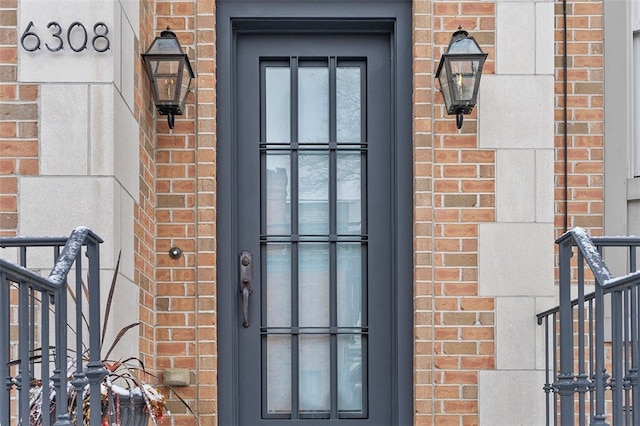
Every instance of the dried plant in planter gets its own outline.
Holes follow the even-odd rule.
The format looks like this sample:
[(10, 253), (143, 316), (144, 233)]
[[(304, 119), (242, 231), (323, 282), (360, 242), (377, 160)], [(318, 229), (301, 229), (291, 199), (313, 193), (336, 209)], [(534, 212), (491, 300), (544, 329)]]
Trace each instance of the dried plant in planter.
[[(98, 412), (103, 426), (147, 426), (149, 419), (156, 426), (170, 413), (166, 406), (164, 396), (152, 385), (144, 380), (156, 378), (151, 373), (147, 372), (141, 359), (135, 356), (112, 361), (110, 357), (123, 337), (132, 329), (139, 326), (141, 322), (135, 322), (124, 327), (119, 331), (110, 347), (102, 358), (107, 373), (101, 385), (101, 407), (90, 407), (88, 384), (80, 393), (72, 383), (76, 369), (76, 353), (71, 353), (67, 355), (68, 362), (66, 371), (68, 376), (66, 402), (68, 411), (76, 424), (78, 424), (78, 418), (83, 417), (83, 426), (89, 426), (90, 416)], [(55, 394), (52, 381), (50, 381), (50, 404), (43, 402), (42, 381), (33, 379), (30, 390), (30, 407), (29, 426), (41, 426), (43, 417), (49, 415), (52, 425), (55, 420), (55, 409), (58, 399)], [(103, 348), (119, 270), (120, 260), (119, 254), (112, 279), (106, 305), (101, 338), (101, 344)], [(196, 415), (186, 401), (170, 387), (169, 388), (191, 414)], [(68, 291), (71, 298), (76, 302), (78, 297), (68, 284)], [(87, 286), (83, 285), (84, 297), (88, 300), (89, 296)], [(81, 402), (82, 416), (77, 413), (79, 398)], [(35, 361), (42, 361), (41, 355), (35, 355), (31, 357)], [(84, 353), (82, 360), (88, 359)], [(68, 329), (75, 333), (68, 324)]]

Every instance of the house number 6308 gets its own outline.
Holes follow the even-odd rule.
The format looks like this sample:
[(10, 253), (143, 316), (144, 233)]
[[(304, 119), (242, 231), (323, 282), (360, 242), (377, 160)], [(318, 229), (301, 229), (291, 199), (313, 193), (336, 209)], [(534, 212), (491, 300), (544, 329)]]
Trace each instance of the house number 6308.
[[(70, 49), (76, 52), (80, 52), (86, 49), (89, 42), (89, 35), (85, 26), (81, 23), (77, 21), (68, 26), (66, 33), (66, 40)], [(108, 28), (106, 24), (102, 22), (98, 22), (93, 27), (93, 33), (90, 44), (96, 52), (102, 53), (106, 51), (110, 48), (110, 41), (108, 37)], [(58, 22), (52, 21), (47, 24), (47, 27), (50, 31), (51, 40), (44, 43), (47, 49), (52, 52), (56, 52), (64, 49), (64, 41), (62, 36), (63, 30), (62, 26)], [(40, 49), (41, 41), (40, 36), (33, 30), (34, 24), (31, 20), (20, 39), (22, 47), (27, 51), (32, 52)]]

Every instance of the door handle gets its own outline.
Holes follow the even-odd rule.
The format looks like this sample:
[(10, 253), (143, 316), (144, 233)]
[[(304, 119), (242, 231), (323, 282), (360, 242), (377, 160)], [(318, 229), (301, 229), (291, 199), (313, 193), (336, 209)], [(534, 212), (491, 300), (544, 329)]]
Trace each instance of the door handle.
[(252, 254), (247, 250), (243, 250), (240, 255), (240, 291), (242, 295), (243, 322), (242, 324), (246, 329), (249, 325), (249, 297), (253, 291), (252, 284)]

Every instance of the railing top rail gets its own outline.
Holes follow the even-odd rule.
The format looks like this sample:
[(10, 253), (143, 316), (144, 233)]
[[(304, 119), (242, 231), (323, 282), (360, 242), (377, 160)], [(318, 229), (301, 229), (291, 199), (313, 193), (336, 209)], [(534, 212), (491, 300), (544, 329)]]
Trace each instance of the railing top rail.
[(613, 278), (605, 282), (603, 286), (604, 290), (619, 290), (630, 287), (640, 282), (640, 271), (635, 271), (635, 272), (622, 276)]
[[(541, 325), (543, 318), (553, 314), (559, 313), (560, 309), (560, 306), (556, 306), (540, 313), (536, 314), (538, 324)], [(578, 305), (582, 301), (586, 302), (595, 299), (595, 292), (592, 292), (585, 295), (582, 299), (578, 298), (571, 300), (571, 306), (573, 307)]]
[[(619, 247), (628, 246), (640, 246), (640, 236), (591, 236), (590, 238), (595, 246), (615, 246)], [(578, 230), (578, 232), (584, 231), (581, 227), (576, 227), (560, 236), (555, 242), (558, 244), (575, 243), (575, 239), (571, 238), (574, 236), (574, 231)]]
[[(31, 247), (39, 247), (62, 246), (68, 241), (69, 237), (22, 237), (0, 237), (0, 247), (4, 248), (15, 247), (22, 247), (26, 246)], [(99, 243), (103, 243), (103, 240), (91, 230), (85, 227), (79, 227), (74, 230), (87, 229), (88, 231), (85, 240)]]
[(30, 282), (36, 290), (52, 292), (61, 287), (63, 284), (56, 283), (21, 266), (0, 258), (0, 268), (4, 276), (8, 277), (9, 280), (17, 282)]
[[(63, 240), (56, 238), (30, 239), (28, 238), (14, 238), (0, 239), (0, 246), (4, 247), (3, 243), (14, 246), (33, 246), (33, 242), (41, 242), (40, 246), (51, 245), (58, 245), (65, 244), (49, 276), (48, 280), (44, 281), (32, 279), (36, 275), (31, 273), (24, 275), (29, 271), (23, 268), (17, 270), (16, 267), (9, 268), (21, 273), (24, 278), (28, 278), (30, 281), (37, 282), (46, 286), (54, 286), (49, 289), (62, 287), (66, 283), (66, 278), (71, 267), (81, 250), (82, 246), (91, 243), (101, 243), (103, 240), (87, 227), (81, 226), (74, 229), (69, 237)], [(0, 265), (8, 270), (10, 262), (3, 261)]]
[(636, 236), (594, 236), (590, 238), (596, 246), (640, 246), (640, 237)]
[[(637, 272), (605, 281), (603, 288), (605, 294), (618, 290), (622, 290), (631, 286), (636, 283), (640, 282), (640, 271)], [(559, 313), (560, 307), (556, 306), (537, 314), (538, 324), (542, 324), (543, 318), (552, 314)], [(571, 306), (573, 307), (579, 305), (581, 301), (587, 302), (595, 298), (595, 292), (591, 292), (585, 295), (584, 294), (583, 299), (577, 298), (571, 300)]]
[(59, 246), (64, 245), (68, 237), (24, 237), (4, 237), (0, 238), (0, 248), (19, 247), (27, 246), (30, 247), (40, 247)]

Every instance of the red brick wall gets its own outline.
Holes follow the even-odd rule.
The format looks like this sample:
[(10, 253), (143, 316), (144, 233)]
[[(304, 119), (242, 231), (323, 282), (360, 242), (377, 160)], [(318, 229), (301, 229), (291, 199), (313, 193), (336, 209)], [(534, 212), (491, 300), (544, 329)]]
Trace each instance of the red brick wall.
[(135, 65), (134, 86), (135, 99), (134, 114), (140, 126), (140, 144), (139, 148), (140, 164), (140, 190), (138, 202), (134, 204), (134, 282), (140, 286), (140, 299), (139, 319), (141, 323), (139, 341), (141, 358), (149, 372), (156, 372), (155, 323), (155, 233), (156, 229), (155, 216), (156, 195), (155, 190), (155, 139), (153, 117), (154, 107), (150, 90), (150, 83), (144, 72), (139, 55), (149, 46), (154, 37), (154, 1), (140, 0), (140, 37), (133, 52)]
[(455, 117), (446, 115), (441, 94), (437, 91), (434, 76), (441, 54), (445, 51), (453, 32), (460, 26), (471, 33), (489, 56), (483, 72), (488, 75), (494, 71), (495, 3), (474, 1), (428, 2), (414, 1), (414, 129), (415, 243), (415, 336), (416, 424), (478, 424), (477, 382), (479, 370), (495, 368), (494, 298), (478, 297), (478, 224), (495, 220), (495, 151), (478, 149), (476, 113), (465, 117), (462, 129), (456, 129)]
[[(217, 401), (216, 370), (217, 366), (215, 312), (216, 307), (215, 290), (215, 49), (215, 1), (179, 2), (156, 0), (155, 5), (155, 27), (158, 32), (169, 26), (175, 33), (190, 59), (196, 73), (196, 88), (189, 97), (185, 115), (176, 117), (174, 129), (169, 131), (165, 116), (157, 116), (155, 147), (155, 176), (154, 189), (157, 197), (155, 215), (156, 228), (155, 253), (155, 341), (156, 366), (161, 378), (165, 368), (187, 368), (194, 372), (191, 386), (177, 389), (198, 415), (198, 421), (186, 413), (184, 406), (174, 399), (169, 403), (177, 425), (201, 424), (214, 425), (216, 421)], [(170, 259), (168, 252), (173, 245), (184, 251), (179, 259)]]
[(22, 84), (17, 82), (17, 0), (0, 0), (0, 7), (0, 236), (16, 236), (18, 224), (18, 176), (37, 175), (39, 171), (38, 124), (38, 86), (34, 84)]
[(432, 261), (433, 239), (433, 212), (432, 203), (433, 173), (432, 169), (433, 161), (433, 96), (432, 83), (433, 79), (432, 40), (432, 2), (427, 0), (413, 0), (413, 55), (414, 79), (413, 100), (414, 132), (413, 136), (414, 156), (414, 264), (414, 320), (415, 324), (414, 335), (414, 407), (416, 422), (420, 424), (432, 424), (433, 404), (433, 313), (433, 272)]
[(604, 198), (603, 179), (604, 166), (603, 159), (604, 154), (603, 61), (603, 2), (587, 0), (567, 0), (567, 73), (568, 83), (567, 88), (568, 98), (566, 103), (568, 108), (567, 142), (568, 148), (568, 203), (565, 204), (564, 188), (565, 184), (564, 173), (565, 168), (564, 129), (564, 25), (562, 2), (556, 4), (556, 28), (555, 39), (556, 47), (555, 126), (556, 165), (556, 234), (560, 235), (565, 229), (565, 212), (568, 211), (568, 229), (578, 226), (585, 228), (593, 235), (601, 235), (603, 231), (603, 202)]

